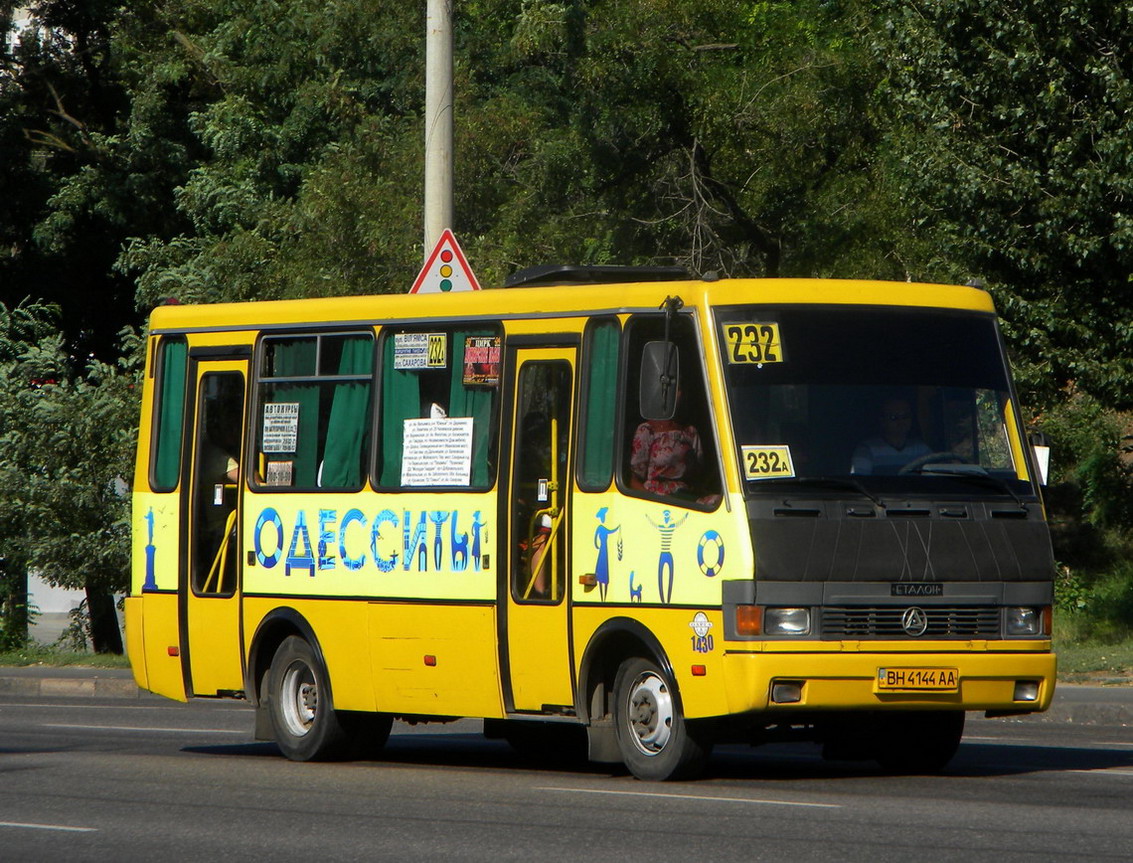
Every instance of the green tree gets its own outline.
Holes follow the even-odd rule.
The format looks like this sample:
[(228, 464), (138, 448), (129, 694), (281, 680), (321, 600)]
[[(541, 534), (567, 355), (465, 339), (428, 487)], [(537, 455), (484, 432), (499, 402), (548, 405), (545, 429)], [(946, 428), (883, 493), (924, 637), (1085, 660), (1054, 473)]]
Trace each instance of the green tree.
[(145, 207), (145, 201), (115, 167), (116, 157), (110, 140), (129, 101), (119, 79), (110, 37), (119, 5), (105, 0), (77, 3), (72, 0), (43, 0), (30, 4), (5, 3), (0, 9), (0, 22), (7, 23), (14, 7), (23, 6), (32, 14), (32, 25), (0, 42), (0, 136), (5, 154), (0, 173), (0, 302), (15, 303), (25, 296), (38, 296), (57, 305), (69, 350), (80, 356), (94, 354), (108, 360), (116, 354), (115, 334), (125, 323), (136, 322), (133, 283), (112, 268), (121, 244), (135, 226), (161, 218), (161, 208)]
[[(30, 520), (18, 497), (19, 485), (10, 485), (0, 478), (0, 565), (0, 649), (11, 649), (23, 646), (28, 636), (27, 576), (28, 572), (28, 552), (25, 537)], [(9, 308), (0, 302), (0, 437), (10, 428), (18, 427), (21, 419), (17, 406), (17, 394), (24, 385), (15, 370), (26, 347), (52, 335), (54, 308), (43, 304), (24, 301)]]
[[(471, 0), (456, 7), (457, 231), (486, 284), (496, 284), (518, 267), (547, 262), (677, 262), (726, 274), (907, 275), (897, 248), (908, 228), (895, 204), (870, 103), (878, 71), (857, 37), (868, 20), (850, 4), (701, 0), (691, 3)], [(130, 86), (135, 105), (147, 105), (147, 116), (183, 116), (198, 144), (186, 180), (176, 188), (176, 208), (186, 225), (178, 234), (139, 233), (119, 262), (137, 276), (143, 308), (168, 295), (202, 301), (406, 290), (420, 262), (423, 10), (381, 0), (254, 2), (211, 1), (167, 7), (171, 39), (137, 44)]]
[[(137, 414), (136, 377), (132, 360), (115, 367), (92, 360), (82, 369), (72, 369), (53, 308), (27, 303), (10, 311), (0, 305), (0, 318), (12, 321), (0, 364), (0, 485), (6, 492), (0, 499), (0, 537), (6, 560), (15, 561), (23, 572), (33, 568), (50, 584), (86, 591), (93, 647), (98, 652), (123, 652), (111, 595), (128, 587), (129, 559), (129, 491)], [(129, 339), (127, 357), (137, 356), (137, 339)]]
[(1041, 407), (1059, 402), (1070, 383), (1111, 407), (1127, 410), (1133, 402), (1133, 312), (1128, 301), (1133, 263), (1133, 77), (1126, 47), (1133, 36), (1133, 6), (1099, 0), (1029, 4), (991, 4), (978, 0), (943, 3), (893, 2), (881, 4), (875, 36), (876, 53), (887, 70), (887, 95), (893, 107), (890, 133), (899, 152), (903, 190), (908, 210), (922, 214), (919, 229), (934, 252), (918, 262), (917, 275), (954, 281), (983, 280), (995, 294), (1028, 403)]

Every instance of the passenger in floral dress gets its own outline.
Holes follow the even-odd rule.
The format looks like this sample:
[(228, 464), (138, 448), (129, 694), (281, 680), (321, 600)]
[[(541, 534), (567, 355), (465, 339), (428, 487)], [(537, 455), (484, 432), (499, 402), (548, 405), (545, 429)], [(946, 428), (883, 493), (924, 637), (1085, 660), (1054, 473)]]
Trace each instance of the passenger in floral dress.
[(689, 490), (698, 477), (703, 454), (699, 435), (695, 426), (683, 424), (675, 420), (650, 420), (639, 425), (633, 438), (631, 452), (631, 467), (633, 474), (633, 487), (663, 495), (670, 495)]

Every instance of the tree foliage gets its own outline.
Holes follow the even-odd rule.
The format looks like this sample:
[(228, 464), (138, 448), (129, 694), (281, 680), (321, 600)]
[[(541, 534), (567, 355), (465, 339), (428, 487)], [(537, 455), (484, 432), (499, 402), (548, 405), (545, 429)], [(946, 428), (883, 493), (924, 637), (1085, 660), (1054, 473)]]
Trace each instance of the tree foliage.
[[(86, 590), (95, 650), (121, 652), (121, 645), (110, 594), (124, 589), (129, 565), (129, 490), (124, 478), (131, 476), (135, 434), (137, 375), (126, 361), (116, 367), (92, 360), (82, 369), (72, 369), (53, 307), (26, 303), (9, 309), (0, 304), (0, 489), (0, 547), (8, 572), (22, 574), (33, 569), (52, 585)], [(137, 356), (136, 339), (126, 355)]]
[(1133, 318), (1128, 301), (1133, 260), (1133, 69), (1126, 47), (1133, 32), (1133, 8), (1128, 3), (1072, 2), (1003, 5), (965, 0), (949, 3), (887, 2), (879, 14), (877, 50), (887, 69), (894, 135), (900, 136), (902, 176), (934, 251), (923, 272), (948, 279), (980, 278), (995, 292), (1012, 348), (1021, 361), (1022, 381), (1032, 401), (1051, 405), (1069, 383), (1112, 406), (1127, 409), (1133, 402)]

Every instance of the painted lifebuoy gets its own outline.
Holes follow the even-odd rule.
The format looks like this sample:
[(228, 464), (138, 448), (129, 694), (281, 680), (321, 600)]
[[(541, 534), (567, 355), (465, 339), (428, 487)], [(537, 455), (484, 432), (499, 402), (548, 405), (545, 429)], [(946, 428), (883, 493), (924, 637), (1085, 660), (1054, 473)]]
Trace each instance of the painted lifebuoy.
[(698, 565), (706, 577), (714, 577), (720, 573), (725, 559), (725, 549), (723, 541), (719, 533), (714, 530), (708, 530), (700, 538), (697, 551)]

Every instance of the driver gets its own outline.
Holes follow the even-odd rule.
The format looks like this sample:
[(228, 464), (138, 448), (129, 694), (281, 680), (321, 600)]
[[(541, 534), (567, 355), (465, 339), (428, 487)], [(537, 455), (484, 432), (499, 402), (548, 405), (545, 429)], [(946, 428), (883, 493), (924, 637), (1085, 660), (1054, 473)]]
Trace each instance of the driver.
[(851, 473), (860, 475), (881, 474), (896, 474), (902, 467), (916, 459), (929, 454), (932, 450), (918, 437), (911, 434), (913, 416), (910, 402), (903, 398), (889, 398), (883, 402), (878, 418), (879, 434), (864, 440), (857, 447), (852, 455)]

